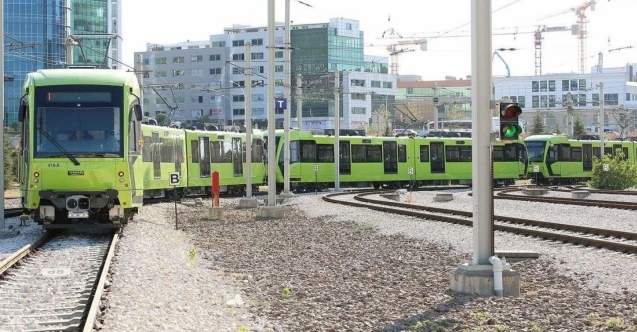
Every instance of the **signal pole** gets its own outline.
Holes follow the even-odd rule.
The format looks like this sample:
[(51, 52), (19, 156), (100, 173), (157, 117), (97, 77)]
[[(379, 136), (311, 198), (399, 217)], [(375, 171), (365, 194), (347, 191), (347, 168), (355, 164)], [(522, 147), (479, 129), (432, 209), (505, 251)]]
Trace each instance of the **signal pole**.
[(297, 126), (299, 130), (302, 130), (302, 107), (303, 103), (302, 96), (302, 76), (301, 74), (297, 74), (297, 78), (296, 85), (297, 86), (296, 90), (297, 112)]
[(335, 136), (334, 151), (335, 166), (334, 191), (336, 192), (340, 192), (340, 147), (339, 143), (340, 133), (340, 94), (339, 73), (337, 68), (334, 72), (335, 78), (334, 102), (334, 106)]
[[(284, 54), (284, 97), (289, 105), (291, 106), (291, 68), (290, 64), (291, 52), (290, 18), (289, 14), (290, 8), (290, 0), (285, 0), (285, 21)], [(283, 166), (284, 183), (283, 192), (281, 192), (280, 196), (286, 198), (292, 197), (293, 195), (290, 191), (290, 148), (290, 125), (291, 111), (289, 106), (284, 111), (284, 168)]]
[(239, 204), (240, 208), (254, 208), (258, 206), (258, 203), (256, 199), (252, 197), (252, 121), (251, 119), (252, 115), (251, 111), (252, 87), (251, 42), (249, 42), (245, 44), (247, 57), (246, 58), (246, 67), (244, 68), (245, 82), (246, 80), (244, 97), (245, 109), (246, 145), (246, 170), (245, 174), (246, 178), (246, 193), (245, 197), (241, 198)]
[[(490, 162), (491, 133), (492, 129), (491, 102), (492, 73), (491, 54), (492, 47), (491, 0), (471, 0), (471, 19), (472, 79), (471, 83), (472, 93), (472, 135), (473, 139), (472, 148), (473, 222), (473, 259), (471, 263), (463, 263), (458, 265), (451, 278), (451, 289), (456, 292), (477, 293), (481, 296), (502, 295), (519, 295), (519, 273), (512, 271), (495, 256), (492, 256), (492, 241), (493, 237), (491, 222), (492, 200)], [(502, 271), (502, 278), (507, 280), (507, 288), (503, 291), (501, 282), (498, 286), (494, 275), (497, 270)]]
[(604, 99), (604, 83), (600, 81), (599, 85), (600, 97), (600, 103), (599, 122), (600, 126), (599, 130), (600, 140), (600, 160), (603, 160), (605, 154), (604, 151), (604, 133), (605, 122)]
[(267, 144), (268, 168), (268, 206), (259, 211), (259, 216), (269, 218), (284, 218), (284, 213), (282, 207), (276, 207), (276, 164), (275, 127), (276, 123), (275, 112), (275, 79), (274, 75), (275, 69), (275, 46), (274, 42), (275, 36), (275, 0), (268, 0), (268, 5), (267, 9), (268, 15), (268, 97), (267, 102), (268, 118), (268, 140)]

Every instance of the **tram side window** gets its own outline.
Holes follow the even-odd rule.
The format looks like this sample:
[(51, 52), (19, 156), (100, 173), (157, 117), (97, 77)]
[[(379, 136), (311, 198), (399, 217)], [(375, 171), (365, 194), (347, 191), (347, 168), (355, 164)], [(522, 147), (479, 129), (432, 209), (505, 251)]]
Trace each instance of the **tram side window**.
[(299, 141), (291, 141), (290, 144), (290, 163), (295, 163), (299, 162), (300, 158), (299, 153)]
[(317, 152), (318, 162), (334, 162), (334, 145), (330, 144), (318, 144), (317, 147)]
[(406, 149), (406, 145), (398, 145), (398, 161), (401, 162), (407, 162), (407, 156)]
[(351, 153), (352, 163), (377, 162), (382, 162), (382, 145), (351, 145)]
[(216, 141), (212, 141), (214, 142), (210, 142), (211, 148), (211, 162), (214, 163), (219, 163), (223, 162), (223, 149), (221, 143), (223, 142)]
[(143, 136), (143, 142), (144, 142), (142, 154), (142, 161), (145, 162), (152, 162), (151, 137), (149, 136)]
[(222, 158), (221, 162), (226, 163), (231, 163), (232, 161), (232, 142), (228, 141), (222, 141), (224, 142), (219, 142), (221, 143), (223, 148), (222, 153)]
[(423, 162), (429, 162), (429, 146), (427, 145), (421, 145), (420, 148), (420, 161)]
[(301, 146), (301, 162), (316, 162), (317, 155), (316, 148), (316, 143), (312, 141), (302, 141), (300, 142)]
[(352, 163), (363, 162), (367, 161), (366, 160), (366, 147), (363, 145), (351, 145), (351, 155)]
[(198, 140), (194, 139), (196, 140), (191, 140), (192, 161), (192, 163), (199, 163), (199, 147)]
[(571, 161), (575, 161), (580, 162), (582, 161), (582, 148), (580, 147), (571, 147)]
[(467, 146), (446, 146), (446, 162), (471, 162), (472, 153), (471, 151), (471, 147)]
[(174, 146), (173, 148), (174, 140), (171, 138), (161, 138), (160, 141), (161, 150), (160, 154), (162, 163), (170, 163), (174, 162)]
[(264, 141), (261, 139), (255, 139), (254, 141), (253, 139), (252, 154), (252, 162), (263, 162), (264, 154)]
[(492, 154), (492, 158), (494, 162), (499, 161), (504, 161), (504, 156), (503, 147), (501, 146), (494, 146), (493, 149)]
[(566, 145), (560, 145), (559, 147), (558, 160), (561, 161), (571, 161), (570, 146)]
[(367, 161), (370, 162), (382, 162), (382, 145), (371, 145), (367, 146)]

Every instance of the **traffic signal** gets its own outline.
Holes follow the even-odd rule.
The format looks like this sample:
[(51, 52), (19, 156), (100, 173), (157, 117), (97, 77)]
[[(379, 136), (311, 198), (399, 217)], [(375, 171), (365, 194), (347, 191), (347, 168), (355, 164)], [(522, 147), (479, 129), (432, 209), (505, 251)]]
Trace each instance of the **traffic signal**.
[(499, 104), (500, 118), (500, 138), (507, 140), (517, 140), (519, 136), (522, 132), (522, 128), (519, 124), (519, 116), (522, 112), (521, 108), (518, 105), (518, 103), (506, 102), (502, 102)]

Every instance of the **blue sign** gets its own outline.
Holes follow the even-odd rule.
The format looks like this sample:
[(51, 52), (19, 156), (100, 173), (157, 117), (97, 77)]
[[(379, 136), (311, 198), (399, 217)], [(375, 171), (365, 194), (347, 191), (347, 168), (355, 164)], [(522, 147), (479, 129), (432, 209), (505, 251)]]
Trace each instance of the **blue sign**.
[(283, 110), (287, 109), (287, 100), (284, 98), (275, 98), (275, 109), (278, 110)]

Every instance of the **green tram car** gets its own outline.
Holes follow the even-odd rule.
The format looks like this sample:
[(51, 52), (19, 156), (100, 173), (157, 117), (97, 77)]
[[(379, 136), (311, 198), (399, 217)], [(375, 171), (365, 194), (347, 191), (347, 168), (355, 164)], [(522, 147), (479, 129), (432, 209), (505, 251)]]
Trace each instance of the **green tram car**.
[(143, 203), (143, 168), (139, 143), (142, 114), (139, 100), (140, 88), (134, 74), (121, 70), (79, 69), (47, 69), (27, 74), (24, 84), (19, 114), (22, 125), (22, 137), (19, 180), (23, 207), (26, 213), (31, 214), (36, 222), (48, 228), (64, 228), (79, 224), (86, 224), (88, 220), (97, 225), (118, 225), (126, 222)]
[[(525, 143), (529, 157), (528, 177), (533, 182), (537, 184), (571, 184), (589, 180), (593, 169), (593, 158), (600, 158), (600, 140), (577, 140), (569, 139), (563, 135), (534, 135), (526, 138)], [(604, 154), (614, 156), (618, 150), (622, 151), (625, 159), (631, 163), (637, 162), (637, 142), (625, 141), (606, 141), (604, 145)]]
[[(340, 164), (339, 182), (344, 186), (364, 187), (371, 186), (377, 189), (382, 187), (393, 188), (401, 188), (407, 186), (414, 188), (425, 185), (440, 184), (471, 184), (472, 172), (472, 142), (470, 138), (377, 137), (355, 136), (341, 136), (339, 140)], [(290, 130), (290, 187), (297, 191), (324, 189), (334, 185), (335, 170), (334, 155), (334, 135), (314, 135), (310, 131)], [(522, 141), (508, 143), (496, 142), (493, 147), (494, 173), (494, 183), (506, 185), (514, 184), (516, 179), (525, 178), (528, 164), (525, 146)], [(283, 130), (276, 131), (277, 184), (278, 190), (282, 189), (284, 178), (284, 149)]]

